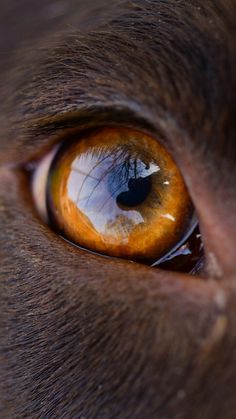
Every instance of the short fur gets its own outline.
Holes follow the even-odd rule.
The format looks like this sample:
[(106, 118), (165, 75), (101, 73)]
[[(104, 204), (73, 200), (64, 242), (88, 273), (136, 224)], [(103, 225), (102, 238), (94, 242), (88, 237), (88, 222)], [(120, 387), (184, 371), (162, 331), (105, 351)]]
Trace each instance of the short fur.
[[(236, 236), (236, 151), (235, 88), (236, 84), (235, 29), (236, 5), (234, 0), (133, 0), (89, 2), (71, 0), (59, 3), (59, 9), (53, 9), (47, 0), (42, 1), (33, 23), (33, 9), (39, 2), (23, 0), (19, 12), (22, 20), (14, 24), (14, 0), (1, 3), (2, 32), (10, 46), (9, 52), (3, 44), (0, 131), (1, 229), (0, 334), (0, 406), (1, 418), (169, 419), (234, 419), (236, 410), (236, 303), (236, 267), (235, 258)], [(51, 145), (69, 132), (106, 123), (136, 127), (156, 135), (169, 149), (180, 168), (199, 216), (206, 255), (206, 275), (201, 278), (167, 272), (120, 260), (107, 259), (78, 249), (65, 242), (40, 221), (33, 206), (26, 177), (20, 167), (47, 150)], [(12, 34), (13, 23), (20, 33)]]

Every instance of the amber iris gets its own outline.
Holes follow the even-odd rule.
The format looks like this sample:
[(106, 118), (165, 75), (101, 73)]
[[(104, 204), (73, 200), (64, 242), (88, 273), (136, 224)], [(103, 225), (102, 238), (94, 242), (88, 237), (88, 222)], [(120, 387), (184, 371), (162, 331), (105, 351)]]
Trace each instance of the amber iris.
[(192, 205), (182, 177), (177, 166), (168, 152), (157, 140), (141, 132), (125, 128), (99, 128), (86, 134), (81, 134), (69, 144), (64, 145), (56, 155), (50, 169), (47, 188), (47, 204), (51, 220), (61, 234), (76, 244), (93, 251), (112, 256), (150, 263), (165, 255), (175, 245), (180, 241), (188, 228), (192, 213)]

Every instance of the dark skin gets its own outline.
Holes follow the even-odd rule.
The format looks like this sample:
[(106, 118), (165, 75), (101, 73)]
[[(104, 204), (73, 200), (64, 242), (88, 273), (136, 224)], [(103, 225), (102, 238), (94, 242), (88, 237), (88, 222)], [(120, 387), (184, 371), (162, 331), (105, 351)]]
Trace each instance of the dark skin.
[[(236, 313), (236, 195), (235, 40), (236, 3), (232, 0), (126, 1), (96, 2), (96, 7), (89, 1), (67, 1), (67, 9), (51, 18), (38, 14), (48, 2), (22, 1), (16, 24), (14, 20), (14, 1), (1, 3), (2, 36), (1, 117), (0, 141), (1, 221), (0, 341), (1, 345), (0, 418), (37, 418), (234, 419), (236, 409), (236, 335), (235, 331)], [(72, 130), (107, 124), (135, 127), (160, 138), (172, 154), (182, 173), (199, 217), (206, 258), (204, 275), (196, 276), (165, 271), (122, 260), (107, 259), (76, 248), (63, 240), (41, 221), (34, 207), (23, 166), (37, 156), (43, 155), (56, 141)]]

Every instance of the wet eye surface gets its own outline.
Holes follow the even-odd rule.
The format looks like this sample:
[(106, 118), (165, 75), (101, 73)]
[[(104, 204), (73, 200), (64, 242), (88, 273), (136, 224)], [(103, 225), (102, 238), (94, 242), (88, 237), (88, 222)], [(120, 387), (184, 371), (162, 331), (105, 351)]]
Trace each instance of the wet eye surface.
[(166, 149), (155, 139), (141, 132), (125, 128), (102, 128), (78, 135), (63, 144), (43, 159), (34, 174), (33, 183), (33, 193), (39, 212), (57, 232), (75, 244), (101, 254), (128, 259), (149, 264), (163, 263), (163, 267), (168, 269), (170, 264), (177, 263), (179, 270), (192, 270), (200, 258), (202, 250), (196, 225), (193, 206), (181, 174), (173, 159)]

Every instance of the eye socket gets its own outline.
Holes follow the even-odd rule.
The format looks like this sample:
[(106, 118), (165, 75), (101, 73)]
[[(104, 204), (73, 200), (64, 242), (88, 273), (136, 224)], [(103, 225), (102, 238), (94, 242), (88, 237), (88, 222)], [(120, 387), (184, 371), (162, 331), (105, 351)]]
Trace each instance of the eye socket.
[(123, 127), (103, 127), (80, 135), (57, 147), (40, 162), (33, 176), (33, 194), (37, 208), (43, 218), (60, 234), (75, 244), (87, 249), (110, 256), (124, 258), (149, 264), (156, 264), (160, 261), (166, 261), (176, 256), (176, 249), (182, 246), (193, 232), (196, 222), (192, 203), (180, 172), (173, 159), (166, 149), (155, 139), (139, 131)]

